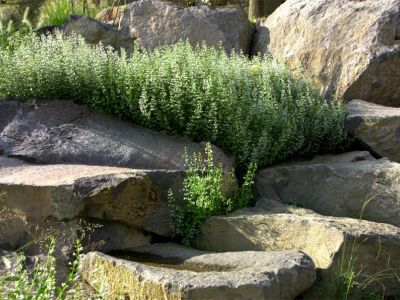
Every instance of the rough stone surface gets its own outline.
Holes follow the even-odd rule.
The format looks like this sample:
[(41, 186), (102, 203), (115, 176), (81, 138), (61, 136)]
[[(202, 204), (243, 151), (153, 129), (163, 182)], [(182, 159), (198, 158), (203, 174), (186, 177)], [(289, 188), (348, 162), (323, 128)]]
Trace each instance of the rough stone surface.
[(311, 209), (320, 214), (342, 217), (360, 218), (376, 222), (386, 223), (398, 226), (400, 225), (400, 186), (399, 182), (400, 164), (383, 159), (375, 160), (343, 161), (343, 156), (339, 156), (337, 162), (330, 156), (326, 163), (321, 156), (318, 163), (313, 162), (283, 165), (262, 169), (257, 174), (255, 180), (256, 193), (259, 199), (263, 198), (275, 200), (289, 204), (294, 204)]
[(347, 128), (358, 140), (369, 148), (378, 155), (382, 157), (386, 157), (393, 161), (400, 162), (400, 108), (386, 107), (370, 103), (360, 100), (353, 100), (347, 104)]
[[(0, 227), (15, 223), (15, 233), (19, 231), (21, 223), (34, 224), (41, 224), (47, 220), (58, 221), (64, 221), (82, 217), (108, 221), (115, 221), (164, 236), (168, 236), (172, 234), (169, 227), (170, 221), (170, 215), (166, 200), (166, 190), (168, 186), (174, 190), (181, 186), (182, 172), (163, 172), (162, 170), (144, 171), (122, 168), (80, 165), (32, 165), (15, 159), (0, 157), (0, 192), (2, 196), (0, 200)], [(15, 245), (23, 235), (24, 229), (14, 236), (9, 229), (3, 233), (0, 233), (0, 244), (3, 239), (5, 244)], [(159, 183), (155, 186), (150, 178)], [(18, 218), (10, 217), (17, 212)]]
[(369, 286), (369, 290), (382, 289), (383, 283), (385, 295), (395, 295), (400, 294), (400, 286), (397, 278), (400, 274), (400, 228), (391, 225), (347, 218), (327, 217), (316, 214), (308, 210), (285, 205), (271, 200), (262, 199), (258, 201), (256, 208), (240, 210), (228, 216), (219, 216), (210, 218), (203, 226), (197, 240), (197, 246), (208, 251), (265, 251), (272, 251), (295, 250), (304, 252), (312, 258), (317, 268), (321, 269), (322, 278), (330, 282), (337, 280), (338, 267), (344, 254), (347, 263), (350, 258), (354, 246), (353, 256), (357, 256), (354, 265), (354, 272), (361, 272), (359, 280), (364, 280), (381, 271), (388, 276)]
[[(182, 157), (186, 146), (189, 154), (204, 151), (205, 145), (191, 142), (187, 139), (169, 136), (143, 128), (132, 123), (119, 120), (115, 117), (96, 113), (90, 110), (85, 106), (76, 104), (71, 101), (57, 101), (30, 103), (20, 103), (13, 101), (0, 101), (0, 114), (6, 111), (6, 118), (0, 118), (0, 147), (6, 155), (17, 157), (30, 162), (45, 164), (69, 164), (102, 165), (107, 166), (154, 170), (162, 169), (169, 170), (184, 170), (184, 163)], [(233, 160), (216, 147), (213, 147), (214, 158), (216, 163), (221, 163), (225, 171), (230, 171), (233, 166)]]
[(0, 166), (0, 192), (4, 193), (2, 203), (5, 207), (19, 212), (24, 215), (27, 222), (40, 223), (50, 219), (62, 221), (72, 219), (79, 216), (84, 216), (123, 222), (129, 225), (140, 227), (144, 226), (146, 220), (161, 204), (157, 194), (145, 172), (129, 169), (98, 166), (74, 165), (37, 165), (25, 164), (15, 167)]
[(221, 46), (229, 53), (233, 51), (247, 53), (250, 51), (251, 41), (254, 30), (253, 26), (249, 23), (246, 13), (240, 9), (235, 7), (211, 8), (207, 5), (190, 7), (182, 7), (172, 3), (154, 0), (140, 0), (126, 6), (126, 12), (122, 18), (121, 25), (123, 29), (128, 28), (132, 36), (136, 37), (139, 45), (146, 50), (152, 50), (161, 45), (174, 44), (180, 40), (188, 41), (193, 46), (204, 42), (207, 46), (217, 47)]
[(156, 244), (151, 246), (138, 248), (135, 254), (140, 256), (140, 262), (130, 261), (109, 256), (96, 252), (88, 253), (83, 259), (81, 267), (83, 277), (94, 289), (99, 289), (101, 283), (111, 287), (109, 297), (115, 298), (118, 292), (133, 299), (158, 299), (162, 298), (173, 299), (292, 299), (300, 293), (312, 285), (316, 277), (314, 265), (309, 257), (302, 253), (294, 251), (274, 252), (239, 252), (216, 254), (195, 250), (171, 244)]
[(81, 35), (89, 43), (93, 44), (97, 44), (101, 43), (105, 46), (110, 46), (118, 50), (122, 48), (126, 50), (129, 55), (132, 52), (135, 39), (130, 36), (129, 32), (117, 29), (111, 26), (97, 21), (89, 18), (85, 16), (70, 16), (69, 20), (60, 28), (64, 33), (68, 35), (75, 34)]
[(398, 33), (400, 10), (400, 0), (368, 0), (360, 1), (338, 0), (288, 0), (283, 4), (270, 16), (266, 20), (258, 23), (253, 52), (264, 53), (270, 52), (273, 56), (282, 58), (293, 65), (301, 64), (306, 74), (311, 76), (318, 84), (325, 95), (342, 97), (346, 100), (360, 99), (384, 105), (400, 106), (400, 41)]

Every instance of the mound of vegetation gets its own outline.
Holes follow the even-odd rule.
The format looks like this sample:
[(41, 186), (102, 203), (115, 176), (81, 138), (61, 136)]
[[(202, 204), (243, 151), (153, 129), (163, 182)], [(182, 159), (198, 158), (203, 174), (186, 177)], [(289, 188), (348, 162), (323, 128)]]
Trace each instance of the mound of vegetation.
[(66, 38), (58, 36), (43, 38), (31, 36), (16, 47), (0, 48), (0, 95), (13, 96), (23, 99), (73, 99), (102, 112), (113, 113), (147, 127), (158, 130), (164, 130), (171, 134), (185, 136), (195, 141), (209, 141), (233, 153), (240, 164), (245, 165), (254, 162), (260, 167), (302, 154), (331, 151), (344, 141), (346, 135), (344, 127), (345, 110), (342, 104), (336, 101), (326, 101), (300, 72), (291, 72), (284, 64), (268, 59), (256, 57), (252, 59), (236, 54), (228, 56), (225, 52), (201, 46), (194, 49), (188, 44), (183, 43), (161, 48), (152, 53), (135, 51), (131, 58), (100, 46), (89, 46), (79, 37)]

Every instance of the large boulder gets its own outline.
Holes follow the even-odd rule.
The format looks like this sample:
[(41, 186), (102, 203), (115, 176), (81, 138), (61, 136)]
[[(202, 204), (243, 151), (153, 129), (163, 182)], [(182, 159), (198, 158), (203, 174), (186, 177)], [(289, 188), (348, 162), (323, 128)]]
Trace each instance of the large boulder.
[(212, 47), (217, 47), (221, 46), (229, 53), (233, 51), (239, 52), (241, 51), (247, 55), (250, 51), (250, 47), (254, 28), (248, 21), (246, 13), (240, 9), (235, 7), (213, 8), (206, 6), (182, 7), (175, 4), (156, 0), (140, 0), (126, 6), (126, 11), (121, 21), (122, 30), (128, 28), (133, 36), (137, 38), (137, 43), (143, 48), (147, 50), (153, 50), (158, 46), (170, 44), (174, 44), (181, 40), (187, 41), (193, 46), (203, 43)]
[(315, 272), (314, 265), (309, 257), (302, 253), (294, 251), (274, 252), (238, 252), (214, 254), (187, 248), (171, 244), (157, 244), (136, 249), (134, 253), (121, 259), (96, 252), (89, 253), (82, 259), (81, 270), (83, 278), (94, 288), (99, 291), (106, 291), (108, 298), (118, 298), (122, 296), (132, 299), (276, 299), (292, 299), (300, 293), (312, 285), (315, 279)]
[(347, 128), (355, 137), (357, 139), (376, 154), (382, 157), (386, 157), (394, 161), (400, 162), (400, 108), (387, 107), (370, 103), (360, 100), (353, 100), (347, 104)]
[[(122, 121), (115, 117), (96, 113), (82, 105), (78, 105), (71, 101), (59, 101), (20, 103), (16, 101), (0, 100), (0, 148), (7, 155), (15, 157), (31, 162), (46, 164), (80, 164), (154, 170), (184, 170), (183, 155), (186, 147), (189, 155), (195, 152), (204, 152), (205, 145), (191, 142), (187, 139), (169, 136), (140, 127), (130, 122)], [(233, 160), (216, 147), (213, 147), (213, 151), (215, 163), (222, 164), (225, 171), (229, 172), (233, 167)]]
[(358, 274), (356, 279), (359, 283), (380, 273), (380, 279), (371, 283), (366, 289), (370, 291), (378, 290), (383, 291), (387, 295), (400, 295), (400, 286), (398, 281), (400, 261), (400, 228), (391, 225), (347, 218), (325, 217), (304, 209), (284, 205), (270, 200), (260, 199), (255, 208), (240, 210), (228, 216), (218, 216), (210, 218), (203, 226), (197, 240), (197, 247), (209, 251), (280, 251), (295, 250), (304, 252), (310, 256), (319, 270), (324, 286), (328, 287), (338, 279), (341, 265), (351, 263), (355, 274)]
[(400, 226), (400, 184), (398, 179), (400, 175), (400, 164), (383, 159), (376, 160), (361, 153), (356, 152), (337, 156), (319, 157), (313, 161), (297, 162), (270, 167), (258, 171), (255, 180), (255, 187), (258, 197), (279, 201), (288, 204), (294, 204), (311, 209), (321, 214), (342, 217), (361, 218), (367, 220)]
[(301, 64), (305, 72), (316, 81), (325, 95), (342, 97), (346, 100), (360, 99), (385, 105), (400, 106), (400, 30), (399, 26), (400, 0), (368, 0), (360, 1), (338, 0), (288, 0), (264, 21), (259, 22), (253, 52), (258, 53), (270, 53), (274, 56), (282, 58), (294, 66)]

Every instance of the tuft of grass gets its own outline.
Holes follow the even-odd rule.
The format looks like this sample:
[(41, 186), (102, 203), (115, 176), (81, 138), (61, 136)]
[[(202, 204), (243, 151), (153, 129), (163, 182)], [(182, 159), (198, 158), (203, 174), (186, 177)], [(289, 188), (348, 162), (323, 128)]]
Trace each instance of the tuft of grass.
[(100, 6), (87, 0), (53, 0), (51, 1), (47, 1), (40, 9), (40, 15), (39, 24), (46, 26), (46, 25), (59, 26), (63, 25), (68, 19), (70, 15), (76, 14), (79, 15), (86, 15), (92, 18), (94, 18), (100, 10)]
[(130, 58), (123, 53), (119, 55), (113, 51), (100, 45), (94, 46), (87, 45), (81, 37), (63, 38), (60, 34), (55, 37), (33, 37), (13, 51), (0, 48), (0, 94), (26, 99), (73, 99), (102, 112), (112, 113), (141, 125), (157, 130), (164, 130), (173, 135), (181, 135), (196, 141), (208, 141), (234, 154), (240, 165), (245, 166), (252, 162), (261, 167), (303, 154), (332, 151), (346, 139), (344, 105), (337, 101), (326, 101), (306, 78), (299, 72), (292, 72), (282, 63), (266, 58), (256, 57), (252, 59), (240, 54), (227, 55), (224, 51), (202, 46), (193, 48), (185, 43), (162, 47), (151, 53), (135, 51)]
[(358, 260), (360, 252), (359, 247), (367, 240), (361, 241), (357, 239), (353, 240), (350, 248), (346, 251), (347, 247), (345, 241), (344, 249), (341, 254), (337, 267), (337, 270), (333, 281), (326, 282), (323, 280), (315, 284), (318, 291), (322, 292), (324, 296), (328, 299), (353, 300), (363, 299), (368, 300), (381, 300), (385, 299), (385, 285), (381, 282), (388, 279), (393, 280), (398, 280), (400, 285), (400, 279), (396, 274), (399, 270), (399, 268), (395, 268), (387, 267), (373, 274), (367, 275), (363, 273), (364, 269), (368, 266), (360, 266)]
[(5, 24), (0, 17), (0, 48), (10, 51), (14, 49), (25, 40), (25, 36), (31, 34), (33, 27), (31, 20), (29, 18), (29, 14), (30, 10), (28, 6), (24, 12), (21, 20), (16, 25), (13, 20), (10, 20)]
[[(368, 239), (361, 240), (356, 237), (352, 242), (351, 247), (347, 248), (347, 238), (345, 237), (343, 247), (337, 267), (334, 280), (327, 282), (321, 281), (316, 284), (317, 289), (321, 291), (324, 295), (330, 299), (351, 300), (365, 299), (366, 300), (381, 300), (385, 299), (385, 285), (381, 282), (384, 280), (396, 280), (400, 286), (400, 279), (397, 274), (400, 269), (399, 267), (393, 268), (389, 266), (373, 274), (366, 275), (364, 271), (369, 266), (365, 265), (361, 265), (358, 261), (360, 253), (360, 248)], [(365, 200), (361, 210), (359, 219), (361, 220), (365, 210), (370, 202), (374, 200), (379, 195), (372, 195)], [(376, 253), (378, 258), (380, 254), (380, 246)]]

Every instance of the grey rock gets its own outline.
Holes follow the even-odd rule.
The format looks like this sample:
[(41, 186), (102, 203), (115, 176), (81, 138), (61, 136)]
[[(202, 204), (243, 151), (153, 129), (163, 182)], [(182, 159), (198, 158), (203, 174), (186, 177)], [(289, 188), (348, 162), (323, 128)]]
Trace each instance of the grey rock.
[(203, 43), (211, 47), (219, 47), (220, 45), (229, 53), (233, 51), (237, 52), (241, 51), (247, 55), (250, 51), (251, 41), (254, 30), (253, 26), (248, 21), (246, 13), (239, 8), (235, 7), (211, 8), (207, 5), (190, 7), (183, 7), (172, 3), (155, 0), (140, 0), (126, 6), (126, 11), (121, 20), (121, 27), (130, 31), (131, 35), (137, 38), (137, 43), (143, 48), (147, 50), (153, 50), (157, 47), (163, 45), (174, 44), (181, 40), (187, 41), (193, 46)]
[(154, 299), (164, 298), (173, 299), (292, 299), (300, 293), (312, 285), (315, 279), (315, 272), (314, 265), (309, 257), (302, 253), (294, 251), (274, 252), (253, 252), (209, 253), (171, 244), (157, 244), (136, 249), (134, 255), (139, 256), (141, 262), (134, 261), (136, 256), (131, 257), (132, 261), (117, 258), (96, 252), (88, 253), (83, 259), (81, 266), (81, 273), (84, 279), (96, 290), (103, 290), (104, 286), (109, 286), (107, 297), (114, 298), (123, 294), (131, 298)]

